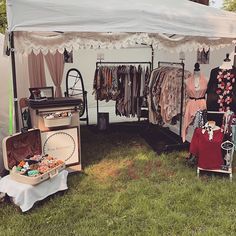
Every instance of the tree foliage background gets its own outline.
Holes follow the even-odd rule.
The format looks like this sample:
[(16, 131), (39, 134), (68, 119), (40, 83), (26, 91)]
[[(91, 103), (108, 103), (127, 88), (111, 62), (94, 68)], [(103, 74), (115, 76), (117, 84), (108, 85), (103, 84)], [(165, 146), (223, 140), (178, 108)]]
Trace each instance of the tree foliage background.
[(225, 10), (234, 11), (236, 11), (236, 0), (224, 0), (223, 7)]
[(3, 33), (4, 33), (7, 26), (6, 10), (6, 0), (0, 0), (0, 32)]

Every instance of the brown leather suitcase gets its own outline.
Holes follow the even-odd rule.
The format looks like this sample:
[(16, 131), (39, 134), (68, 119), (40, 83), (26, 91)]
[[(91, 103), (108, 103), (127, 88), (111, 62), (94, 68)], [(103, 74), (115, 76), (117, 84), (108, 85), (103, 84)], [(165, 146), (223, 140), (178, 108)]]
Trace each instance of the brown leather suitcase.
[[(16, 170), (16, 167), (21, 161), (26, 159), (35, 155), (42, 155), (41, 133), (39, 129), (33, 129), (28, 131), (20, 133), (15, 134), (4, 138), (2, 143), (3, 153), (4, 165), (6, 169), (10, 171), (10, 175), (12, 179), (19, 182), (34, 185), (38, 184), (48, 179), (55, 177), (61, 170), (65, 169), (66, 166), (64, 161), (60, 161), (60, 164), (52, 168), (48, 168), (50, 169), (44, 173), (40, 173), (35, 176), (29, 176), (20, 174), (20, 172)], [(57, 157), (52, 157), (55, 158)]]

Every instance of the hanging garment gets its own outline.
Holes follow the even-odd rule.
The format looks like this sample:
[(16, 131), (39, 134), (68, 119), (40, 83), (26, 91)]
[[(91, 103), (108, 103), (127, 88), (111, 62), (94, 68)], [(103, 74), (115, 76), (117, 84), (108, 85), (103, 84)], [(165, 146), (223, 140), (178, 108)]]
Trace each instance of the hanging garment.
[(235, 146), (234, 145), (234, 150), (236, 150), (236, 125), (232, 125), (232, 142), (233, 142)]
[(235, 116), (233, 112), (232, 111), (228, 111), (224, 113), (223, 118), (222, 124), (221, 128), (224, 133), (226, 139), (231, 140), (232, 136), (232, 126)]
[(140, 96), (140, 92), (144, 95), (145, 83), (145, 79), (150, 80), (147, 77), (148, 73), (145, 74), (145, 71), (142, 71), (141, 65), (139, 65), (137, 70), (135, 66), (119, 65), (121, 66), (101, 66), (96, 68), (94, 76), (93, 89), (93, 94), (95, 94), (95, 98), (98, 100), (107, 102), (111, 100), (116, 101), (116, 114), (122, 116), (128, 117), (138, 115), (138, 107), (137, 100)]
[(124, 116), (125, 114), (125, 103), (124, 98), (125, 100), (125, 82), (126, 72), (126, 67), (124, 66), (119, 66), (117, 70), (118, 85), (119, 93), (119, 94), (116, 100), (116, 115)]
[[(172, 68), (167, 74), (161, 86), (161, 94), (159, 104), (161, 108), (161, 115), (164, 122), (165, 123), (171, 123), (172, 119), (181, 113), (181, 96), (182, 80), (185, 79), (184, 80), (188, 79), (191, 75), (191, 73), (187, 71), (184, 71), (184, 78), (181, 78), (183, 77), (183, 73), (182, 69), (178, 68)], [(185, 109), (187, 95), (185, 87), (186, 87), (184, 83), (183, 90), (183, 109), (182, 113)]]
[(144, 86), (143, 99), (141, 105), (144, 107), (148, 107), (148, 101), (147, 97), (149, 93), (149, 89), (148, 86), (150, 79), (150, 74), (149, 67), (146, 67), (145, 76), (145, 82)]
[[(207, 93), (207, 110), (210, 111), (218, 111), (225, 112), (229, 110), (232, 110), (235, 114), (236, 112), (236, 70), (233, 66), (233, 68), (228, 70), (217, 67), (211, 70), (210, 79), (208, 84)], [(222, 117), (217, 114), (208, 114), (208, 120), (215, 120), (217, 124), (217, 125), (221, 126), (222, 122)]]
[(194, 129), (199, 128), (201, 128), (206, 124), (207, 120), (207, 110), (198, 110), (196, 113), (195, 117), (194, 118), (193, 125)]
[(208, 84), (207, 93), (207, 108), (208, 110), (217, 111), (224, 111), (231, 110), (235, 112), (236, 112), (236, 85), (235, 80), (236, 76), (236, 72), (235, 68), (228, 70), (221, 69), (218, 67), (211, 71), (210, 79)]
[(131, 93), (132, 89), (131, 86), (132, 86), (130, 78), (130, 73), (129, 68), (125, 67), (124, 66), (125, 82), (125, 89), (124, 102), (125, 112), (125, 116), (129, 117), (129, 116), (131, 113)]
[(144, 96), (145, 82), (145, 75), (146, 71), (145, 73), (145, 68), (141, 68), (141, 74), (140, 89), (140, 97), (143, 97)]
[(111, 95), (111, 99), (115, 101), (117, 98), (119, 94), (118, 81), (117, 70), (119, 69), (116, 67), (112, 67), (112, 74), (111, 72), (112, 76), (112, 84), (110, 93)]
[(204, 129), (200, 128), (196, 128), (193, 135), (190, 146), (190, 153), (198, 157), (198, 167), (205, 169), (221, 169), (221, 165), (223, 165), (224, 161), (222, 155), (221, 144), (223, 140), (223, 136), (224, 136), (219, 127), (215, 127), (217, 128), (212, 130), (212, 139), (211, 140), (210, 133), (211, 131), (205, 131), (204, 133)]
[(164, 72), (165, 68), (161, 67), (163, 68), (157, 68), (152, 71), (150, 77), (147, 94), (148, 94), (147, 98), (148, 102), (149, 118), (149, 122), (153, 124), (157, 124), (161, 125), (163, 124), (162, 119), (160, 112), (160, 108), (158, 105), (161, 92), (161, 84), (163, 80), (165, 73)]
[(136, 110), (137, 104), (137, 80), (136, 73), (137, 75), (137, 70), (135, 66), (130, 66), (130, 76), (132, 88), (131, 86), (131, 113), (133, 117), (135, 116), (137, 109)]
[(149, 114), (149, 122), (153, 124), (157, 124), (162, 125), (164, 124), (161, 113), (160, 100), (162, 92), (163, 85), (165, 80), (167, 79), (168, 75), (169, 72), (176, 69), (177, 68), (169, 67), (161, 67), (153, 70), (151, 73), (149, 84), (148, 100)]
[[(207, 88), (207, 82), (204, 76), (205, 75), (200, 74), (199, 80), (199, 84), (196, 85), (194, 76), (191, 77), (186, 80), (186, 88), (187, 94), (189, 98), (187, 102), (184, 114), (184, 120), (182, 134), (182, 138), (183, 142), (185, 142), (188, 126), (192, 123), (197, 112), (197, 111), (206, 109), (206, 104), (205, 95)], [(196, 88), (197, 85), (197, 90)]]

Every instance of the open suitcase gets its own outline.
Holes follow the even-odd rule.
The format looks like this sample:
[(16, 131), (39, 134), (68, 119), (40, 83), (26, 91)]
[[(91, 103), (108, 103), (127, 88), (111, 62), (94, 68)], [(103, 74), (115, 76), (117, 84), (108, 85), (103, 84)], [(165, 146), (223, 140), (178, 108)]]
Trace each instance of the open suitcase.
[[(42, 162), (49, 163), (48, 167), (41, 172), (39, 168), (38, 169), (39, 173), (34, 176), (30, 176), (22, 174), (18, 169), (19, 163), (27, 158), (32, 157), (36, 155), (41, 155), (42, 153), (41, 133), (39, 129), (33, 129), (26, 132), (18, 133), (8, 137), (4, 138), (2, 143), (4, 164), (5, 168), (10, 171), (10, 175), (12, 179), (19, 182), (27, 184), (34, 185), (38, 184), (44, 181), (57, 175), (61, 170), (65, 169), (65, 161), (56, 160), (56, 157), (51, 158), (47, 157), (43, 158)], [(35, 165), (40, 165), (41, 161), (40, 161)]]

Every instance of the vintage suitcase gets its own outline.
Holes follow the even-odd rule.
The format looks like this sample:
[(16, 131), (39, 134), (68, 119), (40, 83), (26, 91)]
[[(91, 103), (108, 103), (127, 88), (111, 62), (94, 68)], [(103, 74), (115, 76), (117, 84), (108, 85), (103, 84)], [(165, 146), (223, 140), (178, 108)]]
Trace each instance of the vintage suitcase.
[[(52, 157), (46, 157), (37, 163), (38, 162), (34, 160), (26, 161), (24, 160), (29, 160), (30, 157), (36, 156), (42, 154), (41, 133), (39, 129), (33, 129), (28, 131), (20, 133), (17, 133), (11, 136), (4, 138), (2, 144), (4, 164), (5, 168), (10, 171), (10, 175), (12, 179), (19, 182), (34, 185), (38, 184), (44, 181), (57, 175), (61, 170), (65, 169), (65, 161), (56, 160), (56, 157), (50, 158)], [(40, 172), (34, 176), (30, 176), (22, 174), (17, 168), (22, 161), (31, 164), (33, 163), (36, 164), (36, 169)], [(44, 167), (44, 169), (41, 168), (41, 172), (39, 167)], [(31, 168), (31, 165), (28, 166)]]

